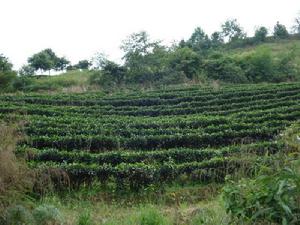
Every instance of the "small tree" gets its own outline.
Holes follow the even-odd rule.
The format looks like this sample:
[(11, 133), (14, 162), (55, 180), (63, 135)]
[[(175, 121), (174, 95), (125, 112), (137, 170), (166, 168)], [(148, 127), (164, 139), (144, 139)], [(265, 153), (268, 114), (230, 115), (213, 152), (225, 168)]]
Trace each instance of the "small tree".
[(264, 42), (266, 40), (268, 32), (268, 29), (267, 28), (262, 26), (263, 27), (258, 27), (260, 28), (256, 29), (254, 37), (255, 42)]
[(86, 60), (80, 60), (75, 66), (76, 68), (81, 69), (90, 69), (88, 68), (92, 65), (90, 61)]
[(55, 69), (57, 71), (61, 71), (65, 69), (66, 69), (66, 67), (70, 64), (70, 60), (69, 62), (65, 57), (60, 57), (62, 58), (56, 58), (54, 62), (55, 62), (54, 70)]
[(211, 45), (213, 48), (221, 46), (224, 42), (224, 40), (222, 36), (222, 33), (220, 32), (216, 32), (212, 33), (210, 40), (211, 38)]
[(130, 61), (133, 57), (139, 56), (143, 56), (153, 51), (153, 49), (159, 45), (160, 41), (151, 41), (147, 32), (143, 31), (140, 32), (131, 34), (127, 39), (123, 41), (121, 47), (120, 47), (124, 52), (125, 53), (123, 57), (126, 61)]
[(92, 58), (92, 62), (91, 64), (93, 65), (94, 69), (101, 69), (106, 65), (109, 60), (108, 61), (108, 57), (105, 53), (101, 52), (97, 52), (99, 53), (96, 53), (94, 57)]
[(299, 16), (295, 18), (295, 25), (293, 26), (293, 30), (296, 34), (300, 34), (300, 13)]
[(2, 91), (4, 89), (10, 88), (9, 87), (14, 79), (16, 78), (16, 74), (12, 69), (13, 65), (9, 62), (8, 58), (0, 54), (0, 91)]
[(230, 19), (232, 20), (227, 20), (222, 26), (222, 32), (223, 36), (228, 38), (230, 42), (245, 38), (246, 36), (246, 35), (243, 30), (243, 29), (238, 23), (236, 19)]
[(53, 50), (47, 49), (35, 54), (27, 60), (29, 65), (30, 66), (35, 69), (35, 71), (41, 70), (42, 71), (49, 71), (49, 75), (50, 74), (50, 70), (54, 67), (55, 63), (53, 59), (53, 55), (48, 54)]
[(64, 57), (60, 58), (56, 56), (52, 49), (45, 49), (35, 54), (27, 60), (29, 65), (30, 66), (35, 69), (35, 71), (41, 70), (42, 71), (49, 71), (49, 75), (50, 75), (50, 71), (53, 69), (57, 71), (64, 70), (67, 66), (69, 63), (69, 61)]
[(274, 27), (274, 37), (277, 39), (285, 39), (289, 37), (289, 34), (285, 26), (286, 25), (280, 24), (278, 21)]
[(202, 28), (198, 27), (194, 30), (194, 31), (190, 38), (187, 42), (188, 46), (195, 50), (195, 51), (200, 52), (204, 52), (210, 48), (211, 47), (211, 43), (209, 38), (207, 34), (206, 35)]
[(117, 64), (111, 61), (107, 61), (105, 66), (104, 66), (102, 70), (103, 74), (103, 77), (107, 79), (112, 79), (110, 80), (114, 82), (118, 85), (120, 85), (123, 81), (124, 83), (126, 73), (126, 69), (124, 67)]
[(19, 75), (22, 76), (30, 76), (34, 75), (35, 71), (35, 69), (29, 65), (23, 65), (19, 71)]

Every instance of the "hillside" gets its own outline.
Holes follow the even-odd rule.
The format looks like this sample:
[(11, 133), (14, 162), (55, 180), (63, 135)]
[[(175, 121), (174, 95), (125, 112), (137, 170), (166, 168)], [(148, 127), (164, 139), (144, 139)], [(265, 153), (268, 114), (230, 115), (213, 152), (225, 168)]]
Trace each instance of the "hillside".
[(237, 55), (242, 54), (247, 54), (247, 53), (255, 51), (258, 48), (269, 48), (271, 51), (273, 56), (276, 57), (281, 54), (284, 54), (288, 51), (294, 50), (297, 64), (300, 65), (300, 40), (278, 40), (278, 41), (271, 43), (273, 42), (268, 43), (264, 43), (254, 46), (247, 47), (241, 48), (237, 48), (228, 52), (231, 54)]
[[(282, 142), (273, 143), (273, 139), (287, 126), (300, 118), (299, 102), (300, 84), (295, 82), (290, 84), (234, 86), (225, 87), (217, 91), (208, 88), (202, 89), (196, 87), (184, 89), (146, 92), (142, 94), (136, 93), (104, 97), (96, 93), (74, 94), (62, 94), (50, 95), (34, 94), (15, 96), (1, 96), (1, 113), (25, 113), (28, 124), (25, 129), (29, 139), (24, 142), (30, 152), (30, 162), (37, 166), (45, 164), (50, 167), (63, 168), (69, 175), (72, 181), (78, 184), (91, 179), (98, 179), (102, 182), (114, 180), (117, 189), (128, 188), (136, 191), (151, 184), (161, 184), (175, 181), (182, 175), (188, 176), (187, 180), (201, 182), (212, 180), (223, 180), (226, 174), (245, 163), (244, 159), (237, 156), (243, 153), (243, 149), (263, 155), (267, 152), (274, 153), (282, 149)], [(123, 180), (121, 188), (118, 186), (119, 178)]]
[[(82, 70), (84, 71), (77, 70), (73, 70), (58, 75), (48, 76), (42, 76), (34, 77), (30, 78), (30, 84), (25, 87), (24, 91), (28, 92), (35, 91), (42, 91), (51, 92), (55, 91), (64, 92), (83, 92), (96, 90), (98, 91), (104, 89), (92, 81), (90, 79), (93, 74), (93, 71)], [(249, 47), (230, 49), (225, 50), (225, 54), (232, 56), (241, 56), (248, 55), (256, 51), (261, 48), (265, 48), (270, 49), (271, 54), (275, 58), (287, 54), (293, 50), (294, 51), (293, 62), (299, 69), (300, 65), (300, 40), (279, 40), (272, 43), (264, 43)], [(204, 85), (209, 85), (212, 83), (204, 78), (197, 81), (190, 82), (186, 82), (185, 85), (196, 84), (194, 83), (200, 82)], [(141, 88), (139, 85), (127, 85), (121, 88), (124, 89), (132, 89), (137, 90)], [(120, 91), (120, 86), (116, 87), (110, 87), (109, 90), (112, 91)], [(171, 88), (175, 85), (165, 85), (164, 83), (163, 87), (170, 86)], [(156, 85), (155, 88), (159, 88), (160, 85)], [(180, 86), (180, 84), (177, 84), (176, 87)]]

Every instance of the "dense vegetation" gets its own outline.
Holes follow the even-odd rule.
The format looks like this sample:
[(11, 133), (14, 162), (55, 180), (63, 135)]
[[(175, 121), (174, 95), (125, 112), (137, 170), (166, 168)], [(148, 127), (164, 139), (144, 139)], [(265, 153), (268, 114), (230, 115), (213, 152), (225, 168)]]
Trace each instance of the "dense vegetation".
[[(3, 118), (8, 113), (16, 113), (18, 118), (25, 118), (28, 122), (24, 129), (29, 138), (19, 144), (19, 152), (25, 151), (32, 166), (44, 166), (52, 168), (60, 168), (67, 171), (74, 186), (90, 183), (96, 179), (100, 180), (104, 186), (108, 184), (117, 189), (128, 189), (137, 191), (150, 186), (157, 185), (162, 188), (164, 183), (171, 183), (177, 180), (184, 179), (188, 182), (197, 182), (222, 181), (227, 173), (231, 173), (247, 163), (256, 165), (249, 159), (245, 160), (237, 155), (250, 152), (262, 155), (275, 153), (284, 147), (282, 142), (271, 142), (284, 128), (300, 118), (299, 97), (300, 83), (283, 84), (273, 85), (230, 86), (215, 90), (208, 88), (201, 89), (197, 86), (188, 88), (115, 95), (111, 96), (100, 96), (96, 93), (76, 94), (62, 94), (46, 95), (38, 94), (16, 95), (1, 95), (0, 100), (0, 112)], [(241, 148), (240, 143), (246, 144)], [(265, 156), (261, 160), (268, 160)]]

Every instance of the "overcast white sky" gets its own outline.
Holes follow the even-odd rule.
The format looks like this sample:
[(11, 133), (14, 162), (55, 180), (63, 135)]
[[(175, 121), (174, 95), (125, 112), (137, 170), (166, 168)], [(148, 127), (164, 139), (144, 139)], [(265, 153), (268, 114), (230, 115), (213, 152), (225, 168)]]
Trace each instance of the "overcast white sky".
[(300, 0), (169, 0), (40, 0), (0, 0), (0, 52), (10, 58), (16, 69), (26, 62), (29, 56), (45, 48), (51, 48), (60, 56), (65, 56), (74, 63), (81, 59), (90, 59), (96, 52), (101, 51), (109, 55), (111, 60), (120, 60), (122, 53), (119, 47), (122, 41), (131, 33), (146, 30), (153, 39), (159, 39), (169, 43), (175, 40), (186, 39), (190, 36), (196, 26), (201, 26), (208, 34), (220, 29), (220, 25), (228, 18), (236, 18), (248, 34), (252, 34), (255, 27), (263, 25), (271, 29), (278, 20), (290, 29), (296, 16), (300, 9)]

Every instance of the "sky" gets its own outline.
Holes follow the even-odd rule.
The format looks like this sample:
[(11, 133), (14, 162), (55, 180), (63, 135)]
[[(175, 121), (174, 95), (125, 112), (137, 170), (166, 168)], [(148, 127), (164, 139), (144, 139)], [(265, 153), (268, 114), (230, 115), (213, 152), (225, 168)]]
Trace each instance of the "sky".
[(220, 29), (221, 24), (226, 20), (236, 18), (248, 35), (252, 35), (256, 27), (263, 25), (271, 30), (277, 21), (291, 28), (294, 20), (300, 11), (300, 0), (294, 0), (22, 0), (21, 0), (0, 0), (0, 52), (9, 58), (16, 69), (26, 63), (28, 57), (45, 48), (52, 48), (60, 56), (66, 56), (73, 64), (82, 59), (89, 59), (98, 52), (103, 52), (108, 55), (109, 59), (120, 62), (123, 53), (120, 49), (121, 42), (132, 33), (144, 30), (148, 32), (151, 38), (162, 40), (165, 45), (183, 39), (188, 39), (196, 27), (200, 26), (209, 34)]

